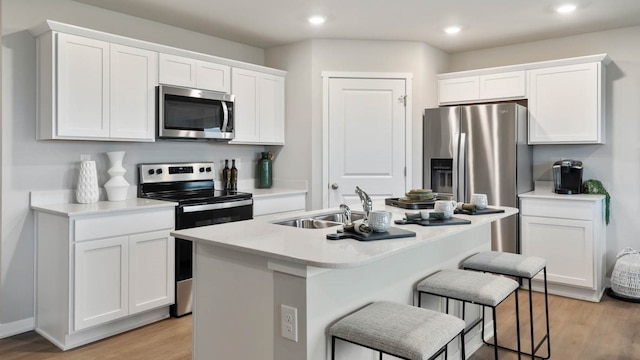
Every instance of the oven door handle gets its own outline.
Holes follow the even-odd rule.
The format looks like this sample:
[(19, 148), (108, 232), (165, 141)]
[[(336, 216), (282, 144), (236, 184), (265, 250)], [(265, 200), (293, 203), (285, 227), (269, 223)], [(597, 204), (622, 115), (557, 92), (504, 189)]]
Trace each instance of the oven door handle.
[(253, 199), (248, 199), (250, 200), (245, 200), (219, 203), (199, 205), (185, 206), (182, 207), (182, 211), (185, 213), (213, 210), (233, 208), (238, 207), (245, 206), (253, 204)]

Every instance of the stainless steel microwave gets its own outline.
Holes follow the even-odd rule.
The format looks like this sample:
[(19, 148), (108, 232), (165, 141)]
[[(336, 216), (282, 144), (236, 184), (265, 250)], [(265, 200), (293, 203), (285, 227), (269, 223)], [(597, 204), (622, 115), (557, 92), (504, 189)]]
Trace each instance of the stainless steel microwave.
[(164, 85), (159, 85), (157, 89), (157, 113), (158, 119), (157, 136), (161, 139), (211, 140), (230, 140), (234, 138), (234, 96), (225, 93), (205, 90)]

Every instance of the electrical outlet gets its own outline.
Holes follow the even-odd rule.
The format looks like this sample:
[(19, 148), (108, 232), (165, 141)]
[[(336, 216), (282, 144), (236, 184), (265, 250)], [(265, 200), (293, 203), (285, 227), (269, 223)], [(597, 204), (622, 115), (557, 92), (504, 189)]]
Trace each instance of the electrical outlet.
[(296, 342), (298, 341), (297, 320), (297, 308), (292, 307), (282, 304), (281, 305), (281, 336)]

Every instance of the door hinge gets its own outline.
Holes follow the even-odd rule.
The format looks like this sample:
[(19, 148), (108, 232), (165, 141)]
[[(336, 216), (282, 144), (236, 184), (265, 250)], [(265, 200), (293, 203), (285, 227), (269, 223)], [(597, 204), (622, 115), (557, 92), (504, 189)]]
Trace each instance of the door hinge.
[(406, 106), (406, 103), (407, 95), (403, 95), (398, 98), (398, 102), (403, 103), (404, 106)]

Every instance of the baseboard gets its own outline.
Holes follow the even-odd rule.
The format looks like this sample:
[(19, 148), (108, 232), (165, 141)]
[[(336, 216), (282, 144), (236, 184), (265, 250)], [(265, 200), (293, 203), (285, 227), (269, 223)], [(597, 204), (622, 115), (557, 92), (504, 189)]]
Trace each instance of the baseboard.
[(35, 320), (32, 316), (31, 318), (23, 319), (24, 320), (15, 321), (10, 323), (0, 324), (0, 339), (6, 338), (15, 335), (33, 330), (34, 330), (35, 326)]

